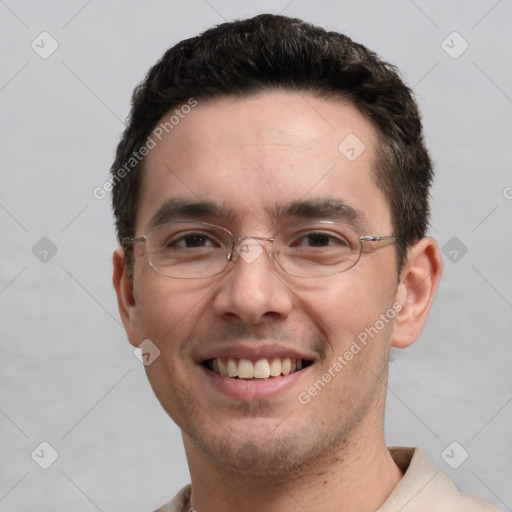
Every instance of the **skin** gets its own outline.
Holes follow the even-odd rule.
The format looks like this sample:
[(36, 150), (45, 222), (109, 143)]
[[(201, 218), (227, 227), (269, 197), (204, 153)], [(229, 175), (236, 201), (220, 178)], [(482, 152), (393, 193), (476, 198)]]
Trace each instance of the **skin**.
[[(136, 244), (133, 282), (125, 275), (123, 249), (114, 251), (114, 280), (121, 316), (131, 344), (137, 346), (146, 338), (158, 346), (162, 354), (146, 369), (152, 388), (166, 411), (181, 428), (192, 479), (192, 506), (200, 511), (260, 510), (264, 502), (266, 511), (318, 510), (329, 511), (373, 511), (383, 504), (403, 475), (387, 451), (384, 435), (384, 409), (390, 346), (404, 348), (419, 338), (441, 275), (441, 262), (436, 241), (425, 237), (409, 250), (404, 270), (397, 276), (394, 243), (365, 244), (361, 259), (351, 270), (329, 277), (310, 279), (289, 276), (264, 253), (250, 264), (240, 258), (218, 277), (196, 280), (170, 279), (155, 272), (146, 262), (143, 244)], [(376, 144), (376, 132), (358, 109), (349, 104), (288, 91), (269, 91), (241, 98), (225, 97), (200, 103), (147, 155), (135, 236), (144, 236), (156, 211), (171, 198), (193, 202), (212, 201), (224, 208), (225, 215), (206, 215), (196, 219), (226, 227), (236, 235), (272, 236), (281, 226), (308, 220), (303, 217), (272, 218), (271, 211), (292, 201), (339, 199), (361, 213), (359, 218), (349, 221), (364, 235), (388, 235), (393, 233), (390, 209), (383, 194), (374, 181), (372, 168)], [(213, 385), (200, 362), (206, 353), (249, 346), (253, 350), (294, 350), (314, 362), (285, 389), (268, 398), (254, 399), (249, 391), (244, 398), (234, 398)], [(307, 391), (350, 347), (357, 335), (372, 325), (397, 302), (403, 308), (306, 406), (297, 399), (300, 392)], [(356, 134), (367, 148), (355, 161), (349, 161), (337, 147), (350, 134)]]

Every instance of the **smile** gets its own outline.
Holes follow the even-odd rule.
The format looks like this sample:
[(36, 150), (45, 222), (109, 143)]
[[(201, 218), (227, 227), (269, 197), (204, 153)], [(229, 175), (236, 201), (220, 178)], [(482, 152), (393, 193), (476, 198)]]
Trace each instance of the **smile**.
[(266, 380), (291, 374), (300, 371), (313, 363), (312, 361), (292, 358), (276, 358), (262, 358), (257, 360), (253, 360), (241, 358), (219, 358), (209, 359), (203, 362), (203, 365), (209, 370), (224, 377), (229, 377), (234, 379), (253, 380)]

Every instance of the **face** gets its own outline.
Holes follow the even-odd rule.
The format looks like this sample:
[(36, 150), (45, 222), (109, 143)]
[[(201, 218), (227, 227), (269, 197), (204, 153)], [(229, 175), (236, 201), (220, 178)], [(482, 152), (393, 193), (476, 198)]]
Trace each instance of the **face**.
[[(151, 385), (166, 411), (182, 429), (186, 444), (193, 441), (210, 460), (232, 470), (258, 473), (291, 470), (333, 451), (333, 447), (381, 424), (387, 365), (397, 289), (395, 250), (393, 243), (364, 243), (361, 258), (353, 268), (329, 277), (306, 278), (289, 275), (269, 256), (270, 242), (261, 242), (265, 250), (255, 258), (239, 258), (219, 275), (204, 279), (171, 279), (156, 272), (147, 262), (143, 243), (134, 244), (133, 300), (125, 323), (131, 343), (137, 345), (147, 338), (159, 348), (160, 354), (146, 369)], [(240, 98), (225, 97), (200, 103), (147, 155), (135, 234), (141, 237), (157, 221), (198, 221), (222, 226), (236, 235), (271, 237), (284, 226), (311, 221), (336, 221), (352, 225), (363, 235), (389, 235), (393, 233), (390, 209), (374, 180), (372, 168), (377, 136), (370, 123), (351, 105), (286, 91), (276, 91)], [(263, 379), (231, 377), (219, 374), (223, 362), (234, 375), (268, 375), (267, 367), (280, 375)]]

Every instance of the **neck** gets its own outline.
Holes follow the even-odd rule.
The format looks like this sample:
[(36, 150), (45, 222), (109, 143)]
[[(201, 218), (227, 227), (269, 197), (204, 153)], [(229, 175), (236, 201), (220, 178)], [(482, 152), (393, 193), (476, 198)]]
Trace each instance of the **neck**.
[(243, 510), (247, 512), (257, 512), (263, 508), (269, 512), (284, 512), (300, 510), (321, 510), (325, 512), (375, 512), (386, 500), (401, 479), (402, 474), (387, 450), (382, 429), (376, 431), (374, 422), (370, 432), (363, 426), (347, 440), (332, 449), (329, 453), (291, 472), (265, 476), (239, 473), (220, 467), (205, 455), (189, 437), (184, 434), (184, 440), (192, 481), (191, 506), (198, 512), (229, 512)]

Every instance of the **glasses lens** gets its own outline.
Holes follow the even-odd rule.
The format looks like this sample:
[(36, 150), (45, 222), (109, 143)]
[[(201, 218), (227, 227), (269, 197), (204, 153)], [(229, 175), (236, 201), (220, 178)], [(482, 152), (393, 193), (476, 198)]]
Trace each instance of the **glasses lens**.
[(169, 277), (187, 279), (211, 277), (223, 271), (228, 264), (226, 248), (231, 245), (231, 236), (229, 232), (220, 227), (199, 223), (171, 223), (158, 226), (150, 230), (146, 237), (146, 244), (148, 261), (158, 272)]
[(357, 263), (361, 253), (361, 245), (359, 234), (355, 229), (348, 225), (325, 221), (316, 223), (289, 226), (279, 231), (275, 237), (275, 256), (278, 262), (284, 270), (291, 274), (304, 277), (317, 277), (334, 275), (346, 271)]

